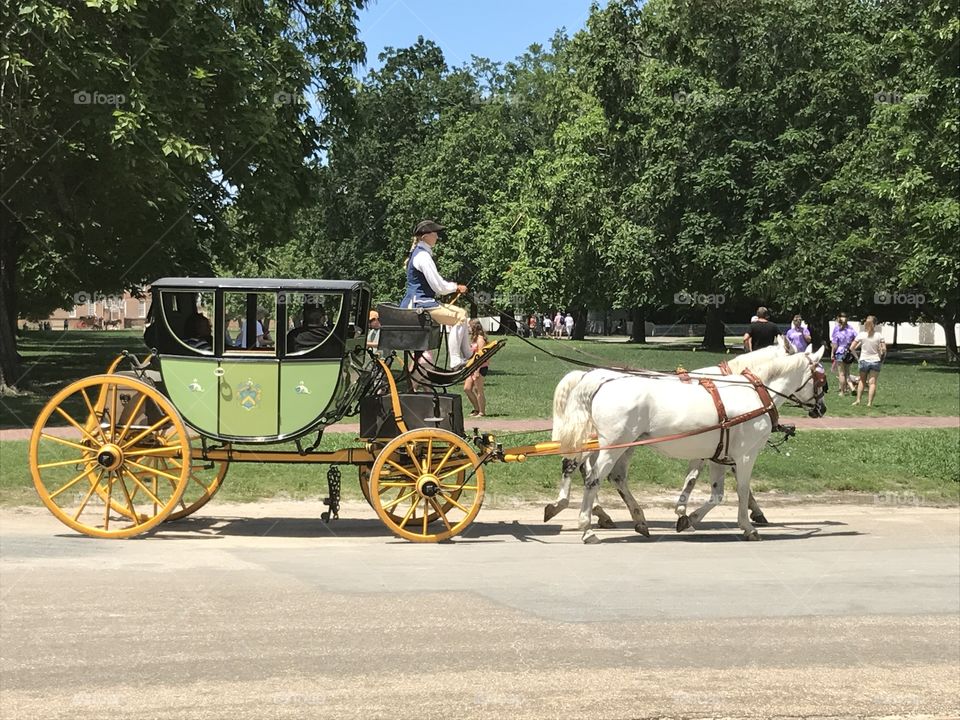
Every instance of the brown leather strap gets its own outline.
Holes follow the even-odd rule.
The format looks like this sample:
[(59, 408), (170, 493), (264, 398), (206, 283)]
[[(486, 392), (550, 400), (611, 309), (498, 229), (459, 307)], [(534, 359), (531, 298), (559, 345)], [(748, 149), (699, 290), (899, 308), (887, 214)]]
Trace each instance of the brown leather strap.
[(729, 439), (729, 427), (727, 414), (718, 390), (715, 383), (711, 379), (702, 378), (698, 380), (702, 387), (707, 390), (713, 400), (718, 417), (720, 432), (720, 438), (716, 449), (710, 460), (720, 463), (730, 462), (726, 457), (726, 452)]
[(729, 365), (728, 361), (721, 361), (718, 366), (722, 375), (727, 376), (733, 374), (732, 370)]
[(773, 401), (764, 383), (752, 372), (746, 368), (741, 374), (750, 381), (758, 395), (765, 410), (769, 414), (772, 425), (775, 429), (779, 422), (779, 412), (776, 405)]

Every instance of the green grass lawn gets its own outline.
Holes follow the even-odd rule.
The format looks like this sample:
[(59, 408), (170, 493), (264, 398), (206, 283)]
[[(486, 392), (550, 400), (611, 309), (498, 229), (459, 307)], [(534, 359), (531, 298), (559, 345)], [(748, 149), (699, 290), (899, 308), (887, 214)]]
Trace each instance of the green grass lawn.
[[(848, 491), (873, 495), (875, 502), (956, 505), (960, 488), (960, 429), (926, 429), (922, 430), (842, 431), (803, 431), (784, 445), (779, 453), (768, 449), (762, 454), (755, 468), (753, 487), (759, 491), (773, 491), (798, 495)], [(274, 497), (311, 498), (326, 495), (326, 466), (303, 464), (290, 465), (233, 463), (217, 500), (248, 501)], [(531, 459), (524, 463), (491, 463), (486, 468), (488, 505), (507, 505), (516, 500), (537, 500), (555, 496), (559, 476), (558, 458)], [(683, 462), (665, 459), (646, 449), (636, 451), (630, 473), (630, 484), (636, 491), (662, 494), (665, 500), (674, 500), (687, 467)], [(7, 505), (39, 505), (27, 466), (27, 441), (0, 441), (0, 503)], [(361, 498), (354, 469), (344, 467), (343, 497), (354, 499)], [(506, 446), (542, 441), (543, 434), (504, 434), (496, 438)], [(358, 444), (352, 435), (331, 434), (324, 438), (322, 449), (349, 447)], [(735, 492), (731, 484), (727, 493)]]
[[(673, 371), (680, 365), (689, 370), (718, 363), (726, 355), (696, 351), (693, 341), (637, 345), (616, 343), (537, 340), (542, 349), (534, 348), (514, 337), (492, 361), (487, 383), (489, 414), (495, 417), (512, 418), (546, 418), (550, 416), (553, 390), (561, 377), (574, 366), (549, 356), (544, 350), (595, 363), (615, 363), (634, 367)], [(26, 376), (31, 383), (29, 391), (21, 396), (0, 398), (0, 428), (30, 427), (46, 400), (57, 390), (74, 379), (101, 372), (120, 351), (145, 352), (139, 331), (104, 332), (86, 331), (30, 332), (20, 342)], [(876, 408), (851, 407), (849, 399), (836, 397), (838, 386), (835, 376), (830, 378), (831, 395), (828, 399), (828, 411), (831, 416), (938, 415), (958, 415), (960, 409), (960, 369), (944, 363), (942, 349), (906, 347), (893, 350), (881, 374)], [(786, 409), (785, 414), (800, 414), (800, 410)]]

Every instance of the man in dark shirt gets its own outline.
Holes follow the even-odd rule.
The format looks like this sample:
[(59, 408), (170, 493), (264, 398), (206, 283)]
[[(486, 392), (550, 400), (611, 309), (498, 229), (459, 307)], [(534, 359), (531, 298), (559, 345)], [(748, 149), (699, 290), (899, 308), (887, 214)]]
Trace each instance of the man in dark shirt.
[(287, 336), (287, 352), (297, 352), (310, 349), (324, 342), (330, 333), (330, 328), (327, 328), (325, 314), (323, 308), (316, 305), (308, 305), (304, 310), (304, 320), (303, 325), (290, 331)]
[(776, 324), (769, 321), (769, 312), (766, 307), (760, 306), (757, 311), (757, 320), (751, 323), (749, 330), (745, 334), (743, 339), (746, 352), (754, 351), (772, 345), (775, 339), (780, 333), (780, 331)]

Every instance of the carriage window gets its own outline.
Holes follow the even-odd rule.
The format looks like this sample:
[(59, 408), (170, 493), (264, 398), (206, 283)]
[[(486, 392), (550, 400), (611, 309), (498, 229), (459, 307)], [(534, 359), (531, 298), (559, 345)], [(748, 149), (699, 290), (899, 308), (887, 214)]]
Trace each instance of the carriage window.
[(353, 337), (365, 336), (368, 320), (368, 312), (369, 300), (368, 293), (364, 290), (357, 290), (352, 293), (351, 305), (351, 309), (349, 317), (349, 325)]
[(343, 297), (341, 293), (318, 293), (285, 293), (284, 298), (286, 303), (288, 330), (286, 337), (286, 356), (306, 354), (317, 348), (331, 337), (340, 320)]
[(275, 353), (275, 335), (277, 331), (275, 327), (277, 299), (276, 293), (264, 292), (225, 292), (224, 297), (224, 312), (225, 352), (229, 353), (242, 352)]
[(183, 345), (202, 354), (213, 354), (212, 320), (214, 309), (214, 293), (210, 291), (199, 292), (183, 291), (164, 291), (162, 295), (164, 319), (172, 335)]

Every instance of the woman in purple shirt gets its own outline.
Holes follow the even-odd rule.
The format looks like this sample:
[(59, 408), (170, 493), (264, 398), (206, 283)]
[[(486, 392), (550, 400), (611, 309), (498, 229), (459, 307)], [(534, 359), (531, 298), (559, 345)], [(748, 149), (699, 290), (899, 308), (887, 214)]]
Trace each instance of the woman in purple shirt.
[(838, 371), (838, 377), (840, 385), (839, 396), (845, 396), (848, 390), (852, 393), (856, 391), (857, 385), (850, 377), (850, 366), (855, 358), (850, 354), (850, 362), (845, 362), (844, 358), (857, 335), (856, 331), (847, 324), (847, 317), (845, 313), (841, 313), (837, 318), (837, 322), (831, 334), (831, 340), (832, 350), (831, 355), (832, 367)]
[(802, 316), (798, 314), (793, 317), (791, 326), (786, 333), (787, 338), (798, 352), (804, 352), (811, 342), (811, 336), (809, 330), (803, 323)]

